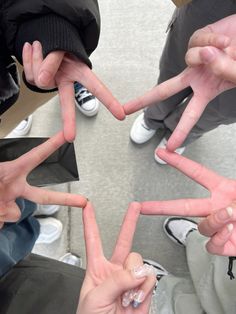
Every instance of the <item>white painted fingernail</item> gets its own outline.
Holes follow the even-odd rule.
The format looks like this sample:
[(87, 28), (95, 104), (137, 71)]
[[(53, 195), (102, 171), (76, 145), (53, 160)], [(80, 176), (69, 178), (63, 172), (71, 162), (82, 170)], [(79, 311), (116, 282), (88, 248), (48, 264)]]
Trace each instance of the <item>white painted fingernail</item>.
[(126, 308), (127, 307), (130, 305), (131, 301), (127, 298), (123, 297), (122, 300), (122, 306)]
[(131, 302), (133, 302), (134, 299), (137, 293), (136, 290), (132, 289), (128, 291), (123, 294), (122, 299), (122, 305), (123, 307), (127, 307), (129, 306)]
[(139, 279), (147, 276), (154, 275), (155, 275), (155, 271), (153, 266), (145, 264), (144, 265), (137, 267), (132, 270), (133, 276), (137, 279)]
[(136, 308), (143, 302), (145, 298), (145, 294), (144, 291), (140, 290), (136, 293), (136, 294), (134, 298), (133, 304), (131, 305), (135, 308)]
[(227, 207), (226, 209), (229, 216), (230, 218), (233, 214), (233, 208), (231, 207)]
[(228, 224), (227, 227), (228, 231), (231, 233), (234, 227), (233, 224)]

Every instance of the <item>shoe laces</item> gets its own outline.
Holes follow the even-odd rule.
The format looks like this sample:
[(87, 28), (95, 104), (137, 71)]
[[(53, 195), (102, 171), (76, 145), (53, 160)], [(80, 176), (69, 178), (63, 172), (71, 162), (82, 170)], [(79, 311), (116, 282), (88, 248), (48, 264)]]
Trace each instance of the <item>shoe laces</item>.
[(79, 101), (89, 96), (93, 96), (86, 88), (82, 87), (82, 89), (81, 87), (75, 95), (78, 100)]

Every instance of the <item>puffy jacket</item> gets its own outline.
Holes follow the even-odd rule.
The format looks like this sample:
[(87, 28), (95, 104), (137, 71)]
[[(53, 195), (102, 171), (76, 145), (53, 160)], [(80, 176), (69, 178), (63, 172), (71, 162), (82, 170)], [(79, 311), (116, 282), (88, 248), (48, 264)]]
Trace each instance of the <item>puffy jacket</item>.
[(25, 42), (31, 43), (36, 40), (41, 41), (44, 56), (53, 51), (58, 50), (62, 50), (72, 53), (82, 60), (90, 67), (92, 67), (89, 57), (97, 46), (99, 38), (100, 28), (100, 18), (97, 0), (0, 0), (0, 41), (1, 45), (0, 52), (0, 115), (15, 102), (19, 92), (19, 87), (16, 67), (11, 56), (15, 56), (21, 64), (22, 62), (22, 49)]

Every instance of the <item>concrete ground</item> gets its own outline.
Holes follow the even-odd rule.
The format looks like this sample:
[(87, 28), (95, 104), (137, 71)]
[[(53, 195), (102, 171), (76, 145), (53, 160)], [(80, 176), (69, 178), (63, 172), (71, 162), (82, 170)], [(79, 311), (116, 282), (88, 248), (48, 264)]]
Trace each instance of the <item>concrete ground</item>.
[[(158, 134), (150, 142), (139, 146), (130, 142), (129, 131), (138, 113), (128, 117), (124, 122), (116, 121), (102, 105), (96, 118), (87, 118), (77, 111), (77, 137), (75, 143), (80, 180), (79, 182), (53, 187), (63, 191), (69, 191), (86, 195), (94, 204), (106, 256), (111, 255), (117, 234), (127, 207), (130, 201), (157, 200), (172, 199), (186, 197), (205, 197), (208, 192), (169, 166), (160, 166), (154, 161), (153, 153), (163, 134)], [(99, 47), (91, 57), (95, 73), (112, 91), (117, 98), (123, 103), (143, 93), (156, 84), (158, 73), (158, 64), (166, 36), (165, 32), (174, 7), (171, 1), (132, 0), (128, 1), (99, 0), (102, 19), (102, 29)], [(179, 275), (187, 272), (186, 262), (184, 249), (177, 247), (167, 239), (162, 230), (162, 223), (166, 217), (147, 217), (141, 216), (137, 227), (133, 249), (141, 253), (144, 257), (156, 260), (173, 273)], [(187, 148), (185, 156), (202, 163), (221, 174), (230, 177), (236, 177), (235, 156), (230, 152), (236, 143), (235, 135), (236, 125), (215, 129)], [(33, 251), (57, 259), (68, 251), (81, 255), (85, 264), (85, 254), (81, 214), (81, 210), (76, 208), (62, 208), (56, 217), (63, 222), (64, 229), (62, 238), (51, 245), (36, 245)], [(29, 136), (50, 136), (61, 128), (61, 122), (58, 98), (57, 97), (39, 109), (34, 115), (33, 126)]]

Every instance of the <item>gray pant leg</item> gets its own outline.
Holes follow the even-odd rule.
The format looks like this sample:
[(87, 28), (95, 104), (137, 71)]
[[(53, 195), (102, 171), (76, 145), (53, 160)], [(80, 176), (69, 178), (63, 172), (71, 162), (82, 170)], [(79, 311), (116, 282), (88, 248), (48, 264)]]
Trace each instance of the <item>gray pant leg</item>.
[[(236, 0), (227, 0), (223, 1), (219, 0), (193, 0), (191, 3), (176, 10), (173, 19), (172, 25), (168, 35), (160, 62), (160, 73), (158, 81), (160, 83), (180, 73), (186, 66), (184, 59), (189, 39), (193, 32), (198, 29), (232, 14), (236, 13)], [(209, 103), (201, 119), (197, 124), (194, 130), (190, 134), (184, 145), (188, 144), (196, 139), (206, 132), (215, 128), (221, 124), (229, 124), (236, 121), (236, 111), (234, 108), (234, 103), (236, 95), (236, 89), (234, 89), (222, 94)], [(192, 88), (188, 88), (171, 97), (166, 100), (153, 105), (145, 110), (145, 122), (151, 129), (166, 128), (172, 132), (175, 128), (180, 118), (184, 108), (181, 104), (186, 98), (190, 99), (192, 96)], [(210, 116), (214, 113), (214, 117)]]
[[(233, 91), (228, 91), (224, 93), (209, 103), (204, 112), (195, 126), (193, 127), (188, 136), (182, 145), (182, 146), (186, 146), (190, 144), (199, 138), (205, 133), (210, 131), (216, 128), (221, 125), (225, 125), (230, 124), (236, 122), (236, 102), (234, 97), (236, 97), (236, 89)], [(191, 99), (191, 95), (185, 99), (181, 105), (177, 107), (174, 111), (169, 114), (164, 121), (167, 130), (165, 136), (167, 140), (174, 130), (181, 117), (183, 112)]]
[[(228, 268), (228, 257), (212, 255), (207, 252), (205, 248), (205, 243), (209, 240), (198, 233), (199, 232), (193, 231), (187, 238), (186, 247), (187, 259), (192, 281), (195, 288), (196, 294), (204, 310), (208, 314), (230, 314), (236, 312), (236, 280), (230, 280), (230, 278), (227, 274)], [(234, 263), (233, 273), (235, 273), (235, 263)]]
[[(156, 308), (150, 313), (167, 314), (184, 314), (188, 313), (195, 314), (228, 314), (235, 313), (236, 305), (236, 280), (231, 280), (227, 274), (228, 266), (228, 258), (223, 256), (212, 255), (207, 252), (205, 248), (205, 244), (208, 239), (204, 237), (198, 232), (194, 231), (187, 236), (186, 249), (187, 261), (190, 273), (189, 276), (183, 277), (176, 277), (173, 275), (164, 276), (158, 283), (155, 297)], [(234, 275), (236, 270), (235, 262), (233, 271)]]

